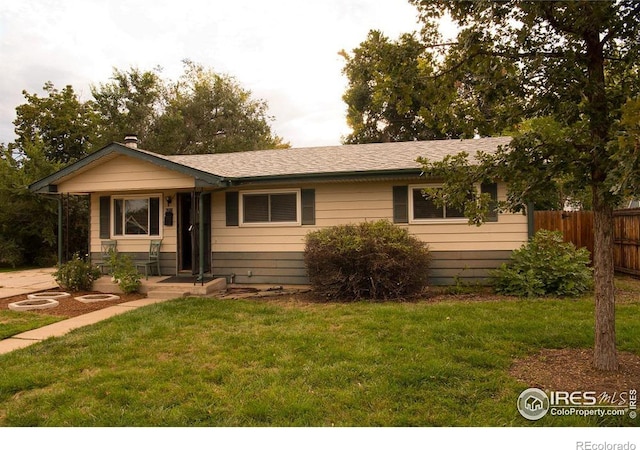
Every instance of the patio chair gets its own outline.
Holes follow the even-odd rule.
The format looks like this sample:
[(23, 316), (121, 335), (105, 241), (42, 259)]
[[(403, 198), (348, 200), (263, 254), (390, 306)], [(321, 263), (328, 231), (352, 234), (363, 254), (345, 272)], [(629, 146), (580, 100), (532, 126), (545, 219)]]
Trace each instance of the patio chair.
[(162, 240), (150, 240), (149, 258), (148, 261), (135, 263), (137, 268), (143, 267), (145, 271), (145, 278), (148, 280), (149, 273), (151, 268), (155, 267), (157, 275), (161, 277), (160, 260), (160, 249)]
[(97, 265), (101, 272), (104, 273), (103, 269), (108, 268), (110, 273), (111, 267), (111, 256), (113, 253), (117, 253), (117, 240), (106, 240), (101, 242), (101, 257), (102, 261), (99, 263)]

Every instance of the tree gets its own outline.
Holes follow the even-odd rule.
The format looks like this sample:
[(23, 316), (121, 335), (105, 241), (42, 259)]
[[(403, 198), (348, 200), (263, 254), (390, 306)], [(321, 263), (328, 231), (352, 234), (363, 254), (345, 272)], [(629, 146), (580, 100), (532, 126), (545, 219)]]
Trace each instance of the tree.
[(1, 145), (0, 151), (0, 263), (13, 266), (24, 264), (40, 264), (47, 265), (55, 261), (56, 203), (42, 196), (31, 193), (27, 188), (30, 183), (60, 168), (60, 164), (49, 161), (45, 156), (44, 144), (37, 139), (34, 144), (28, 143), (23, 148), (23, 153), (18, 154)]
[(95, 108), (99, 118), (98, 123), (98, 134), (101, 143), (100, 147), (113, 142), (120, 142), (126, 134), (136, 134), (141, 142), (146, 142), (156, 132), (153, 128), (164, 107), (165, 85), (159, 75), (160, 69), (152, 71), (142, 71), (136, 68), (132, 68), (127, 72), (114, 68), (110, 82), (91, 86), (91, 90), (95, 103)]
[(154, 133), (149, 143), (148, 147), (162, 153), (169, 151), (183, 154), (222, 153), (288, 147), (278, 136), (273, 135), (269, 123), (273, 119), (267, 115), (267, 101), (252, 99), (250, 91), (244, 90), (233, 77), (215, 72), (191, 61), (185, 60), (185, 74), (177, 82), (168, 84), (166, 98), (166, 107), (154, 126)]
[(15, 132), (18, 136), (15, 143), (9, 145), (10, 149), (18, 151), (39, 141), (43, 144), (44, 155), (48, 160), (63, 163), (72, 162), (90, 153), (93, 148), (92, 144), (95, 136), (95, 116), (91, 102), (80, 102), (72, 86), (68, 85), (60, 91), (54, 87), (51, 82), (46, 82), (43, 89), (48, 95), (43, 97), (23, 91), (26, 103), (16, 107)]
[(473, 137), (491, 135), (510, 128), (518, 121), (522, 111), (516, 76), (518, 72), (514, 64), (500, 64), (496, 57), (490, 56), (459, 62), (455, 50), (442, 54), (440, 45), (429, 46), (412, 34), (404, 34), (396, 41), (392, 41), (375, 29), (351, 54), (340, 52), (347, 62), (342, 70), (350, 82), (343, 98), (347, 105), (347, 122), (353, 131), (344, 139), (345, 143), (360, 143)]
[(127, 72), (115, 69), (110, 82), (93, 86), (91, 90), (95, 100), (95, 106), (100, 118), (99, 134), (103, 145), (113, 141), (120, 141), (125, 134), (137, 134), (143, 148), (163, 154), (174, 153), (188, 154), (207, 153), (219, 153), (284, 147), (288, 147), (281, 138), (273, 134), (269, 124), (266, 101), (253, 99), (250, 92), (242, 88), (233, 77), (217, 73), (198, 64), (187, 60), (184, 64), (185, 71), (178, 81), (165, 80), (159, 76), (160, 68), (153, 71), (142, 71), (133, 67)]
[[(432, 1), (410, 0), (419, 10), (423, 21), (430, 27), (446, 11), (463, 29), (454, 45), (458, 51), (460, 64), (489, 55), (506, 62), (516, 61), (521, 72), (521, 84), (526, 111), (539, 117), (505, 149), (501, 149), (494, 155), (478, 155), (474, 170), (466, 154), (439, 164), (423, 160), (426, 174), (445, 176), (451, 172), (460, 176), (447, 187), (455, 194), (467, 190), (474, 192), (470, 183), (473, 178), (501, 179), (507, 182), (509, 193), (505, 207), (513, 211), (524, 210), (527, 202), (543, 196), (560, 183), (569, 192), (581, 193), (591, 190), (594, 218), (595, 343), (594, 348), (594, 366), (602, 370), (616, 370), (618, 366), (616, 350), (613, 251), (613, 209), (625, 196), (638, 193), (637, 177), (640, 160), (638, 148), (617, 139), (617, 133), (631, 133), (627, 121), (632, 112), (623, 113), (623, 106), (628, 99), (637, 97), (640, 91), (637, 56), (640, 45), (640, 4), (632, 0), (594, 2), (577, 1), (524, 2), (520, 1)], [(469, 202), (453, 194), (447, 201)], [(470, 177), (463, 176), (463, 167), (469, 168)], [(474, 193), (472, 201), (479, 197)]]

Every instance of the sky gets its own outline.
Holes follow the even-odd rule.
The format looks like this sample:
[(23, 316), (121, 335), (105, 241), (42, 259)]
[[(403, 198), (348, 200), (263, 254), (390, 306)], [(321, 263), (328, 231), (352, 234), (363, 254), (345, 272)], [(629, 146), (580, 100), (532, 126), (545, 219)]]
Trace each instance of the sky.
[(269, 106), (268, 114), (275, 117), (271, 130), (295, 147), (336, 145), (351, 131), (346, 124), (346, 106), (342, 99), (348, 81), (342, 73), (344, 59), (337, 53), (343, 49), (349, 52), (366, 39), (369, 30), (378, 29), (393, 40), (403, 33), (419, 30), (416, 9), (405, 0), (125, 0), (0, 0), (0, 143), (12, 143), (16, 105), (24, 104), (23, 90), (43, 96), (42, 86), (49, 80), (59, 89), (71, 84), (82, 102), (91, 99), (90, 86), (109, 82), (114, 68), (125, 70), (135, 67), (145, 71), (161, 66), (164, 79), (177, 79), (183, 72), (183, 59), (189, 59), (215, 71), (233, 76), (243, 88), (252, 91), (253, 98), (266, 100)]

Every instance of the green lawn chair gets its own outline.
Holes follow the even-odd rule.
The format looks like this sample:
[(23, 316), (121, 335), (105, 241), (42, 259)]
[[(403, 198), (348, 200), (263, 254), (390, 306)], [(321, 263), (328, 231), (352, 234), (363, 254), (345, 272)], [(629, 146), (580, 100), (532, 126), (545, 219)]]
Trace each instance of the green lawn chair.
[(155, 267), (157, 275), (161, 277), (160, 260), (160, 249), (162, 240), (151, 240), (150, 245), (149, 253), (149, 257), (148, 261), (136, 263), (136, 267), (139, 268), (144, 267), (145, 278), (148, 280), (149, 273), (152, 268)]
[(108, 273), (110, 273), (112, 268), (111, 261), (111, 255), (117, 252), (117, 240), (106, 240), (101, 242), (101, 257), (102, 261), (96, 265), (104, 275), (104, 269), (108, 269)]

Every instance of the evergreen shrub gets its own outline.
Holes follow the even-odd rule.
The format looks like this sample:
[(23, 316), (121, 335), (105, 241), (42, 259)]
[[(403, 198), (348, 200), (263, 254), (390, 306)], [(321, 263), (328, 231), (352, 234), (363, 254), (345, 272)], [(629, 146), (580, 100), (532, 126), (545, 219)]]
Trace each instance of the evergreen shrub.
[(427, 284), (428, 270), (430, 257), (427, 245), (409, 234), (407, 230), (384, 220), (336, 226), (312, 232), (307, 235), (304, 259), (311, 283), (315, 291), (328, 299), (346, 301), (366, 299), (377, 300), (400, 299), (421, 293)]

